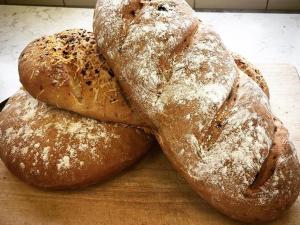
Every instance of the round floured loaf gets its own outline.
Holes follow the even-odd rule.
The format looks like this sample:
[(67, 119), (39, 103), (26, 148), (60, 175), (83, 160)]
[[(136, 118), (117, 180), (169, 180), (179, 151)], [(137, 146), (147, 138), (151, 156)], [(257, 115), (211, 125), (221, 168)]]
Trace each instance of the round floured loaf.
[[(94, 34), (81, 29), (68, 30), (52, 35), (42, 37), (31, 43), (24, 49), (19, 58), (19, 70), (20, 80), (25, 88), (33, 97), (52, 105), (103, 121), (110, 121), (119, 122), (141, 126), (147, 125), (147, 122), (141, 120), (139, 116), (131, 110), (122, 95), (118, 84), (111, 69), (109, 69), (103, 57), (97, 51)], [(268, 96), (268, 89), (267, 85), (259, 71), (250, 63), (235, 53), (235, 58), (239, 69), (256, 81)]]
[(265, 221), (275, 219), (294, 203), (300, 192), (300, 167), (294, 147), (288, 138), (288, 133), (279, 120), (273, 116), (267, 96), (253, 80), (238, 71), (233, 57), (223, 44), (220, 37), (212, 29), (197, 18), (192, 10), (184, 0), (168, 0), (146, 1), (135, 0), (121, 1), (98, 0), (94, 15), (94, 31), (99, 48), (117, 77), (124, 94), (132, 106), (143, 118), (151, 123), (160, 145), (170, 161), (202, 198), (221, 212), (235, 219), (246, 222)]
[(56, 189), (81, 187), (98, 182), (115, 174), (134, 163), (150, 148), (151, 138), (139, 129), (117, 124), (102, 123), (93, 119), (85, 118), (79, 115), (51, 107), (34, 99), (27, 92), (20, 90), (14, 96), (10, 98), (6, 106), (0, 114), (0, 157), (11, 172), (24, 181), (33, 185), (45, 188), (52, 188)]

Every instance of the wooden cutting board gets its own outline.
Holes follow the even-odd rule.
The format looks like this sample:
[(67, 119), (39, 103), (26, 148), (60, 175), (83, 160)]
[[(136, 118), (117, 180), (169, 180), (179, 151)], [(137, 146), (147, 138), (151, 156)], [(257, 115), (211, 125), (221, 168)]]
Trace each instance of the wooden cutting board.
[[(106, 182), (82, 190), (72, 191), (60, 191), (54, 192), (37, 189), (27, 185), (15, 178), (4, 166), (0, 161), (0, 225), (19, 224), (93, 224), (152, 225), (198, 224), (205, 225), (219, 225), (241, 224), (222, 215), (212, 208), (197, 196), (185, 182), (172, 168), (158, 147), (156, 147), (133, 167), (114, 178)], [(260, 67), (265, 76), (270, 88), (271, 96), (271, 101), (275, 114), (281, 118), (291, 133), (291, 139), (300, 152), (300, 81), (296, 69), (288, 65), (277, 65), (264, 65)], [(276, 225), (282, 224), (295, 225), (300, 225), (300, 197), (293, 206), (284, 216), (269, 224)]]

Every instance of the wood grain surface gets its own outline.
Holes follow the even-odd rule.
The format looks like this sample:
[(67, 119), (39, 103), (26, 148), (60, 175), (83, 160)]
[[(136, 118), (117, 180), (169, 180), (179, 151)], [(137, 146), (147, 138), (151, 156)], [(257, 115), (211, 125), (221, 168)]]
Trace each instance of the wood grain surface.
[[(232, 220), (222, 215), (208, 205), (197, 196), (179, 175), (175, 172), (158, 147), (154, 147), (139, 163), (113, 178), (103, 183), (84, 189), (73, 191), (47, 191), (34, 188), (23, 183), (13, 176), (0, 161), (0, 225), (21, 224), (31, 225), (40, 224), (98, 224), (109, 225), (113, 224), (128, 225), (167, 225), (184, 224), (219, 225), (243, 224)], [(261, 65), (260, 67), (270, 87), (271, 103), (275, 113), (285, 124), (289, 128), (291, 139), (298, 150), (298, 157), (300, 149), (300, 81), (296, 69), (291, 65)], [(300, 225), (300, 197), (293, 207), (277, 220), (267, 224), (278, 225)]]

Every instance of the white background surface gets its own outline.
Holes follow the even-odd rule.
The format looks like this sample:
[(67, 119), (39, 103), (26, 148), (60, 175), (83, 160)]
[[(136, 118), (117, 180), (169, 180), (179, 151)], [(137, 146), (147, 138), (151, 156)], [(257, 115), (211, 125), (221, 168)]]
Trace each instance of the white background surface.
[[(239, 53), (254, 63), (286, 63), (294, 65), (300, 70), (300, 14), (269, 14), (257, 13), (221, 13), (203, 12), (197, 13), (202, 20), (213, 25), (222, 38), (226, 46), (231, 50)], [(18, 57), (24, 47), (32, 40), (41, 36), (50, 34), (70, 28), (84, 28), (88, 30), (92, 30), (92, 22), (93, 10), (89, 9), (46, 7), (13, 6), (0, 5), (0, 102), (15, 92), (19, 86), (17, 64)]]

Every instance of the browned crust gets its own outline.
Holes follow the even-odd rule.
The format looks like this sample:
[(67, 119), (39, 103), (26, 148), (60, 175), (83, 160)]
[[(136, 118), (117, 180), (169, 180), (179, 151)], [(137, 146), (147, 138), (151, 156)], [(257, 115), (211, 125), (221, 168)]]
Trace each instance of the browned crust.
[[(269, 174), (265, 177), (258, 177), (263, 181), (258, 183), (257, 189), (250, 187), (244, 194), (244, 198), (237, 201), (228, 196), (225, 192), (217, 188), (209, 188), (201, 183), (199, 183), (189, 176), (180, 162), (176, 160), (176, 155), (164, 141), (164, 137), (161, 137), (157, 132), (157, 138), (163, 150), (176, 170), (182, 175), (191, 186), (201, 197), (212, 205), (221, 212), (230, 217), (237, 220), (249, 223), (267, 221), (276, 219), (284, 213), (284, 211), (290, 208), (297, 198), (299, 194), (300, 182), (299, 164), (294, 147), (288, 140), (288, 132), (279, 121), (276, 122), (279, 123), (278, 130), (275, 135), (274, 140), (274, 146), (278, 146), (274, 149), (273, 147), (270, 151), (280, 150), (277, 153), (276, 159), (280, 158), (285, 160), (280, 162), (276, 161), (273, 165), (273, 167), (267, 166), (262, 170)], [(281, 190), (286, 193), (280, 195), (280, 197), (266, 204), (257, 204), (265, 194), (263, 190), (270, 187), (274, 178), (273, 173), (281, 173), (285, 178), (280, 180), (279, 185)], [(272, 152), (271, 155), (266, 162), (267, 165), (274, 154)], [(290, 184), (286, 192), (286, 185), (287, 181)]]
[(119, 124), (102, 123), (94, 120), (82, 117), (76, 114), (54, 108), (33, 99), (29, 94), (24, 91), (20, 91), (12, 97), (11, 97), (3, 111), (0, 114), (0, 156), (7, 167), (12, 173), (25, 182), (38, 187), (54, 189), (79, 188), (102, 181), (116, 174), (136, 162), (151, 146), (152, 138), (139, 129), (129, 127)]

